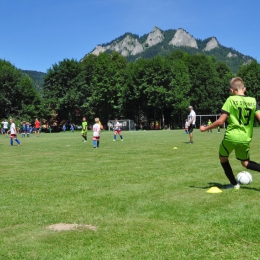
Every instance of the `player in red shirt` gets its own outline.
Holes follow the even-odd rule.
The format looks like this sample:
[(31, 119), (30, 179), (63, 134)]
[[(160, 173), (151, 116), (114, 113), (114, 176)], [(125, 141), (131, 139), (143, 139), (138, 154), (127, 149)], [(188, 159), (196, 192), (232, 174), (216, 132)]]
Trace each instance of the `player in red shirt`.
[(38, 118), (36, 118), (35, 123), (35, 134), (41, 135), (40, 134), (39, 130), (40, 128), (40, 120), (39, 122)]

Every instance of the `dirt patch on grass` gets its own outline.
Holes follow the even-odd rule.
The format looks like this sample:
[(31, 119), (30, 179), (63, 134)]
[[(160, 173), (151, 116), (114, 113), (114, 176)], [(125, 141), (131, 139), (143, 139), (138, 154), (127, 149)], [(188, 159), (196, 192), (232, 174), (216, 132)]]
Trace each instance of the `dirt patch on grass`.
[(54, 224), (46, 227), (48, 228), (48, 229), (56, 231), (62, 231), (79, 230), (77, 231), (89, 230), (96, 231), (97, 229), (96, 227), (92, 225), (78, 224), (59, 223), (58, 224)]

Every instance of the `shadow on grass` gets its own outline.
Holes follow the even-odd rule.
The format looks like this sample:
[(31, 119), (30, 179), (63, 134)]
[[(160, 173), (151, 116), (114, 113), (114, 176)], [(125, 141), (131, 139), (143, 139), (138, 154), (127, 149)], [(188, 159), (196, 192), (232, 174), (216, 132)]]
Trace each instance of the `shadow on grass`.
[[(225, 188), (228, 184), (223, 185), (223, 184), (218, 183), (214, 182), (208, 182), (208, 185), (206, 186), (190, 186), (188, 187), (193, 188), (208, 189), (214, 186), (219, 188), (220, 189), (225, 189)], [(252, 187), (246, 186), (247, 185), (242, 185), (241, 184), (240, 189), (244, 189), (257, 191), (260, 192), (260, 189)]]
[(197, 188), (204, 189), (208, 189), (214, 186), (219, 188), (220, 189), (224, 189), (226, 185), (224, 185), (219, 183), (213, 182), (209, 182), (207, 186), (188, 186), (191, 188)]
[(252, 190), (260, 192), (260, 189), (252, 187), (247, 187), (249, 186), (242, 185), (241, 188), (243, 189)]

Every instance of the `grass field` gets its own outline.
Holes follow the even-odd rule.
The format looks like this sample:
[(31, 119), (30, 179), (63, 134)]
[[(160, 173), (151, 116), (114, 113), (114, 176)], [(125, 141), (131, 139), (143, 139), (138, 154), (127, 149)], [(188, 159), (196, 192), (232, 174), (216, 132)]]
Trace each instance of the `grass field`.
[[(23, 146), (9, 146), (9, 138), (0, 135), (1, 163), (0, 202), (0, 259), (122, 259), (260, 259), (260, 208), (260, 174), (252, 172), (253, 178), (252, 184), (243, 187), (239, 190), (225, 190), (221, 193), (215, 194), (205, 193), (212, 186), (220, 187), (228, 182), (218, 161), (218, 146), (225, 132), (201, 133), (195, 129), (193, 145), (188, 144), (188, 137), (183, 130), (166, 131), (123, 132), (124, 141), (113, 142), (113, 132), (103, 132), (99, 149), (92, 149), (91, 132), (87, 143), (83, 143), (79, 132), (65, 133), (43, 134), (39, 137), (19, 138)], [(83, 229), (68, 231), (50, 231), (47, 226), (58, 223), (83, 224), (96, 226), (97, 231)], [(251, 159), (260, 162), (259, 150), (260, 142), (260, 128), (256, 128), (251, 146)], [(243, 169), (232, 153), (230, 161), (236, 174)]]

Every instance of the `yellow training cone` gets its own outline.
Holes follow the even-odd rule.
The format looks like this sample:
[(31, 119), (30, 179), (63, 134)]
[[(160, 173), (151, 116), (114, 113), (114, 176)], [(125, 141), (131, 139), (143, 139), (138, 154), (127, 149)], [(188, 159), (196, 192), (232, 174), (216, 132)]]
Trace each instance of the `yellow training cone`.
[(172, 148), (175, 149), (179, 149), (176, 147)]
[(217, 187), (214, 186), (212, 187), (208, 190), (207, 189), (207, 193), (220, 193), (223, 191), (221, 190)]

